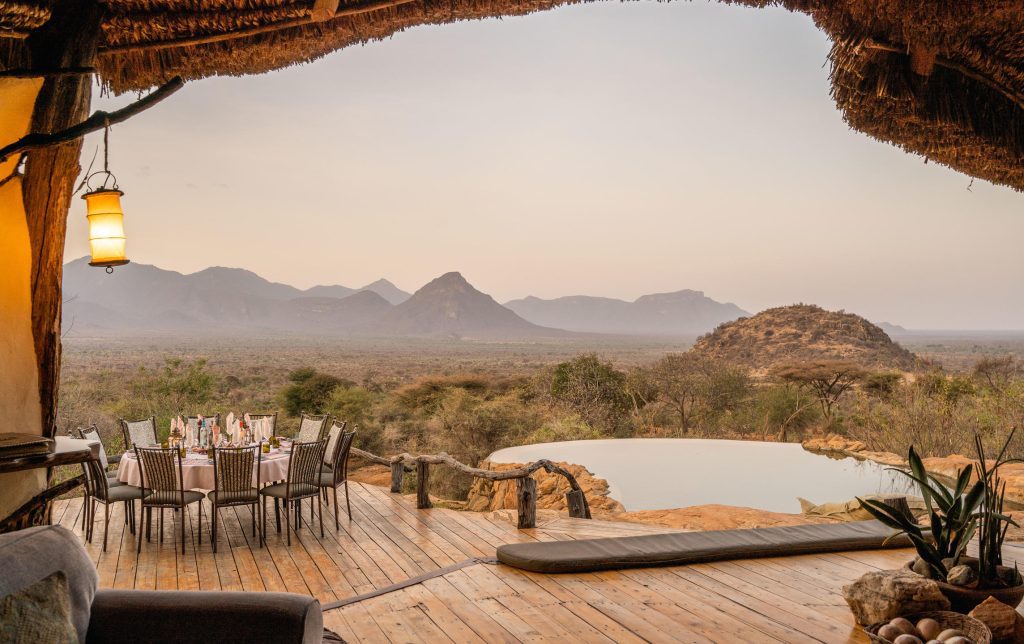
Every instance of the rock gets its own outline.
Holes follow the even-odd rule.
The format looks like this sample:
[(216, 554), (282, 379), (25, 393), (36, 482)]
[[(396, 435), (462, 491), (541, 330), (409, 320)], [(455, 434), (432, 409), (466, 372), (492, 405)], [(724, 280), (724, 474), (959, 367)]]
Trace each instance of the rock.
[[(517, 509), (516, 490), (515, 480), (499, 481), (492, 481), (485, 479), (475, 479), (470, 490), (467, 500), (467, 509), (475, 511), (493, 511), (508, 508)], [(594, 515), (605, 513), (623, 513), (623, 505), (609, 496), (609, 487), (607, 481), (595, 476), (584, 467), (576, 464), (557, 463), (575, 476), (586, 497)], [(533, 477), (537, 480), (537, 509), (549, 509), (567, 511), (565, 494), (570, 488), (565, 478), (557, 474), (550, 474), (542, 469), (534, 473)], [(524, 464), (493, 463), (487, 460), (480, 462), (480, 468), (501, 471), (520, 468)]]
[(978, 577), (977, 571), (969, 565), (957, 565), (950, 569), (947, 575), (946, 582), (950, 584), (962, 587), (973, 587), (977, 585)]
[(923, 577), (928, 578), (933, 578), (933, 571), (928, 563), (920, 557), (916, 557), (912, 565), (912, 570)]
[(843, 595), (859, 624), (866, 626), (881, 622), (887, 622), (895, 617), (912, 613), (940, 610), (949, 610), (950, 606), (949, 600), (942, 594), (937, 583), (908, 570), (901, 569), (867, 573), (852, 583), (843, 587)]
[(1000, 640), (1012, 637), (1015, 632), (1018, 617), (1015, 609), (993, 598), (989, 597), (970, 612), (969, 616), (979, 620), (989, 627), (995, 640)]

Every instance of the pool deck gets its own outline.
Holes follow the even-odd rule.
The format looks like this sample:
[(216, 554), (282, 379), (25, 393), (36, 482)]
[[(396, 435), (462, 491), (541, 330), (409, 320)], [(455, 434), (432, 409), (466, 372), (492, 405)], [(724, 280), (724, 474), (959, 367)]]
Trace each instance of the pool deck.
[[(324, 507), (325, 538), (305, 525), (289, 548), (270, 522), (267, 548), (260, 548), (251, 533), (248, 509), (223, 509), (218, 553), (211, 552), (207, 505), (203, 512), (202, 545), (187, 544), (184, 556), (178, 546), (179, 523), (166, 519), (163, 544), (158, 542), (155, 519), (153, 538), (136, 556), (136, 539), (124, 526), (122, 505), (112, 507), (108, 552), (102, 553), (102, 518), (96, 524), (93, 543), (85, 546), (98, 568), (101, 586), (121, 588), (286, 591), (315, 595), (325, 606), (423, 576), (428, 580), (323, 612), (325, 624), (348, 641), (455, 642), (575, 641), (730, 642), (868, 642), (867, 636), (855, 626), (840, 589), (866, 571), (898, 567), (912, 555), (906, 550), (834, 553), (586, 574), (539, 575), (476, 559), (493, 558), (495, 547), (506, 543), (645, 534), (670, 530), (638, 524), (562, 518), (543, 522), (534, 530), (517, 530), (504, 513), (485, 514), (444, 509), (417, 510), (413, 500), (371, 485), (351, 484), (353, 520), (342, 517), (340, 530), (335, 533), (333, 512)], [(55, 503), (53, 521), (81, 534), (81, 498)], [(198, 535), (195, 508), (186, 517), (186, 535)], [(1024, 548), (1006, 546), (1007, 559), (1024, 558)]]

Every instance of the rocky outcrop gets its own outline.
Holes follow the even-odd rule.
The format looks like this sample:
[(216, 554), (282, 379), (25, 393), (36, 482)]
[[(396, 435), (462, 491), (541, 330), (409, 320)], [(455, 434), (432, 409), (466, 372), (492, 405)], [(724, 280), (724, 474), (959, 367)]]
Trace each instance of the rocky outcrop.
[[(491, 511), (517, 507), (515, 480), (495, 481), (476, 479), (471, 487), (467, 501), (467, 509), (477, 511)], [(557, 464), (570, 472), (576, 479), (588, 500), (593, 514), (598, 515), (619, 514), (625, 511), (622, 504), (609, 496), (609, 487), (606, 480), (596, 477), (583, 466), (561, 462)], [(532, 475), (537, 481), (537, 508), (562, 511), (567, 511), (565, 495), (571, 488), (563, 476), (539, 470)], [(520, 468), (524, 464), (494, 463), (486, 460), (480, 463), (480, 468), (498, 471), (504, 471)]]
[(888, 621), (896, 617), (913, 613), (938, 610), (949, 610), (950, 604), (936, 583), (910, 571), (901, 569), (871, 572), (864, 575), (852, 583), (843, 587), (843, 596), (859, 624), (865, 626)]
[(823, 437), (814, 437), (806, 440), (801, 444), (806, 450), (827, 455), (839, 455), (845, 457), (851, 457), (874, 461), (885, 465), (896, 466), (906, 466), (907, 462), (905, 458), (890, 452), (880, 452), (868, 450), (865, 443), (835, 434), (830, 434)]

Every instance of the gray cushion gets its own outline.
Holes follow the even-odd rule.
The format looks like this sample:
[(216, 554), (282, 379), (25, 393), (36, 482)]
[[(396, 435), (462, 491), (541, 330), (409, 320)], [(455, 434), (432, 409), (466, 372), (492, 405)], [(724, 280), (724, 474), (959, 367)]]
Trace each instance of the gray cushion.
[[(178, 491), (175, 490), (171, 491), (148, 491), (143, 498), (146, 505), (179, 505), (182, 500), (182, 494)], [(185, 505), (199, 501), (205, 497), (203, 493), (197, 491), (187, 490), (183, 493)]]
[(93, 605), (93, 620), (88, 631), (88, 642), (143, 642), (147, 644), (176, 643), (244, 642), (248, 644), (321, 644), (324, 633), (321, 608), (317, 599), (312, 596), (275, 592), (163, 591), (100, 589)]
[[(319, 486), (306, 485), (302, 484), (296, 484), (291, 486), (291, 492), (292, 498), (319, 495)], [(260, 489), (260, 494), (278, 498), (286, 498), (287, 483), (277, 483)]]
[(117, 502), (140, 499), (144, 496), (142, 488), (123, 484), (116, 487), (111, 487), (108, 492), (108, 502)]
[(888, 548), (905, 548), (911, 545), (905, 534), (891, 539), (895, 531), (874, 520), (835, 524), (809, 525), (752, 529), (675, 533), (599, 539), (509, 544), (497, 548), (498, 561), (511, 566), (538, 573), (573, 573), (641, 567), (682, 565), (714, 561), (831, 552)]
[(98, 579), (95, 567), (76, 536), (70, 531), (60, 526), (40, 526), (0, 535), (0, 597), (19, 591), (57, 571), (63, 571), (67, 579), (72, 619), (80, 642), (85, 640), (90, 618), (90, 607), (95, 596)]
[(258, 490), (255, 488), (251, 488), (247, 491), (237, 492), (225, 492), (211, 491), (207, 493), (207, 497), (210, 499), (211, 503), (230, 504), (235, 503), (256, 503), (258, 500)]

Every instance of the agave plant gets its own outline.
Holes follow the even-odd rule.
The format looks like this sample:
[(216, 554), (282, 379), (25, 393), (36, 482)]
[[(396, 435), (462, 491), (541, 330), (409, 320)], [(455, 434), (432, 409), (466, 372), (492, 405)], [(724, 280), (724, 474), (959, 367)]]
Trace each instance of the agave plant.
[(969, 465), (959, 472), (952, 491), (926, 471), (920, 457), (911, 445), (908, 455), (909, 472), (896, 468), (888, 468), (911, 478), (917, 485), (928, 511), (930, 534), (925, 532), (912, 516), (888, 503), (878, 500), (858, 499), (864, 509), (881, 522), (899, 531), (895, 536), (904, 533), (909, 537), (920, 557), (928, 566), (934, 577), (945, 580), (949, 572), (944, 561), (952, 560), (957, 563), (977, 529), (977, 510), (984, 497), (985, 486), (980, 480), (971, 485), (973, 466)]
[(948, 568), (959, 564), (969, 542), (977, 533), (979, 542), (978, 571), (979, 589), (1021, 584), (1021, 576), (1014, 568), (1008, 576), (999, 576), (1002, 565), (1001, 549), (1009, 526), (1019, 526), (1012, 518), (1003, 512), (1006, 485), (998, 475), (999, 468), (1007, 463), (1024, 461), (1007, 458), (1006, 452), (1016, 430), (1010, 433), (993, 464), (989, 466), (980, 436), (975, 434), (978, 480), (971, 484), (974, 465), (969, 465), (960, 471), (952, 488), (948, 488), (925, 470), (923, 463), (912, 446), (908, 452), (909, 472), (895, 468), (889, 468), (911, 478), (917, 485), (928, 511), (928, 525), (923, 527), (900, 509), (883, 501), (858, 499), (867, 512), (886, 525), (909, 537), (921, 559), (926, 563), (934, 578), (945, 580), (949, 572)]

